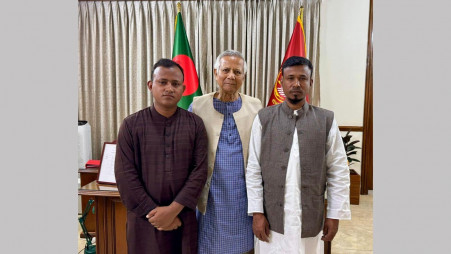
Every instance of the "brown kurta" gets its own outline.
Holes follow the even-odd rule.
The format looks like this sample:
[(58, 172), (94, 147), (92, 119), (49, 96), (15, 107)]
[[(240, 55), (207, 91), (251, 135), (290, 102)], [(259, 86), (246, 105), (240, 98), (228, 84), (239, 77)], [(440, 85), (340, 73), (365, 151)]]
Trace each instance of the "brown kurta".
[[(115, 172), (116, 180), (122, 201), (127, 209), (127, 232), (128, 254), (138, 254), (151, 253), (159, 254), (168, 253), (188, 253), (197, 254), (197, 224), (195, 214), (196, 203), (207, 177), (207, 138), (205, 128), (201, 118), (185, 110), (178, 108), (174, 115), (168, 118), (161, 115), (153, 107), (149, 107), (133, 114), (124, 119), (119, 131), (115, 164)], [(158, 206), (168, 206), (175, 201), (185, 206), (179, 215), (183, 225), (174, 231), (159, 231), (151, 225), (145, 217), (150, 211)]]

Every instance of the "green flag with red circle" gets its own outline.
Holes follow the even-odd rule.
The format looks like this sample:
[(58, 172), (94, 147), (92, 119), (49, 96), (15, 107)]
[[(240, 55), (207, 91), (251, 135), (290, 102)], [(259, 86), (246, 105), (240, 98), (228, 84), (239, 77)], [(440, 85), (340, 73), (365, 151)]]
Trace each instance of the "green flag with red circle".
[(180, 101), (178, 102), (178, 106), (182, 108), (187, 109), (192, 102), (193, 101), (193, 97), (202, 95), (202, 91), (199, 85), (198, 76), (195, 67), (194, 62), (190, 48), (184, 25), (180, 11), (178, 11), (175, 22), (175, 33), (172, 56), (172, 60), (176, 62), (183, 68), (184, 74), (184, 83), (186, 87), (182, 97)]

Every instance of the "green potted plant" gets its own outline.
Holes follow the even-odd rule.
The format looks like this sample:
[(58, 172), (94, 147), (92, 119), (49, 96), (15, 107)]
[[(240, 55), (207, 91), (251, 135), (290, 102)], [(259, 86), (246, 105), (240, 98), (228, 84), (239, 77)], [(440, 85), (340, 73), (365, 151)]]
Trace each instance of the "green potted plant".
[[(350, 204), (354, 204), (358, 205), (359, 204), (360, 192), (360, 176), (354, 169), (350, 169)], [(353, 162), (361, 162), (357, 159), (351, 157), (357, 153), (356, 149), (361, 149), (361, 148), (354, 145), (361, 141), (357, 140), (351, 141), (352, 135), (350, 135), (350, 131), (348, 131), (344, 137), (342, 137), (343, 142), (349, 166), (353, 164), (355, 163)]]

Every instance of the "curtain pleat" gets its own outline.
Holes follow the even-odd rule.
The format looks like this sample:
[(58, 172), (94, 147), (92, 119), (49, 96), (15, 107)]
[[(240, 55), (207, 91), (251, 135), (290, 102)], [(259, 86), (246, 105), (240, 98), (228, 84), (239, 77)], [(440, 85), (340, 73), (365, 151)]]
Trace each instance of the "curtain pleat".
[[(79, 1), (79, 120), (87, 120), (91, 126), (93, 159), (99, 159), (104, 142), (115, 140), (122, 120), (127, 116), (152, 104), (153, 100), (146, 83), (150, 78), (152, 65), (160, 58), (172, 58), (172, 51), (174, 36), (174, 23), (177, 12), (177, 1)], [(276, 76), (295, 25), (300, 6), (304, 6), (304, 25), (306, 37), (307, 55), (314, 65), (314, 85), (310, 95), (312, 105), (319, 105), (319, 39), (319, 17), (321, 0), (231, 0), (217, 1), (194, 0), (180, 2), (182, 15), (203, 94), (218, 90), (213, 74), (213, 65), (218, 54), (227, 49), (234, 49), (242, 52), (246, 59), (248, 67), (247, 74), (241, 92), (260, 99), (265, 107), (273, 88)]]

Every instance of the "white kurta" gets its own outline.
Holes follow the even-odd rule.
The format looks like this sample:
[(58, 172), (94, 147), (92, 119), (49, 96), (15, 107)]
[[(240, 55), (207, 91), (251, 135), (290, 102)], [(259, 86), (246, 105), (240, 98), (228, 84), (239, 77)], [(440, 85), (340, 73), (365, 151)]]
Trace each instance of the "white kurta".
[[(301, 176), (299, 152), (299, 146), (297, 132), (294, 130), (293, 141), (287, 168), (286, 181), (284, 199), (284, 235), (270, 230), (269, 244), (254, 238), (256, 254), (282, 253), (317, 254), (324, 253), (324, 245), (321, 240), (322, 231), (315, 237), (305, 238), (301, 238), (302, 219), (301, 198)], [(349, 194), (349, 171), (347, 164), (342, 142), (337, 123), (334, 119), (327, 141), (327, 147), (326, 160), (327, 164), (328, 198), (332, 203), (328, 202), (328, 211), (327, 217), (337, 219), (350, 219)], [(254, 121), (250, 140), (248, 166), (246, 170), (246, 179), (248, 199), (248, 212), (250, 216), (255, 212), (263, 213), (263, 190), (260, 163), (259, 165), (261, 146), (261, 131), (262, 127), (258, 115), (257, 115)]]

